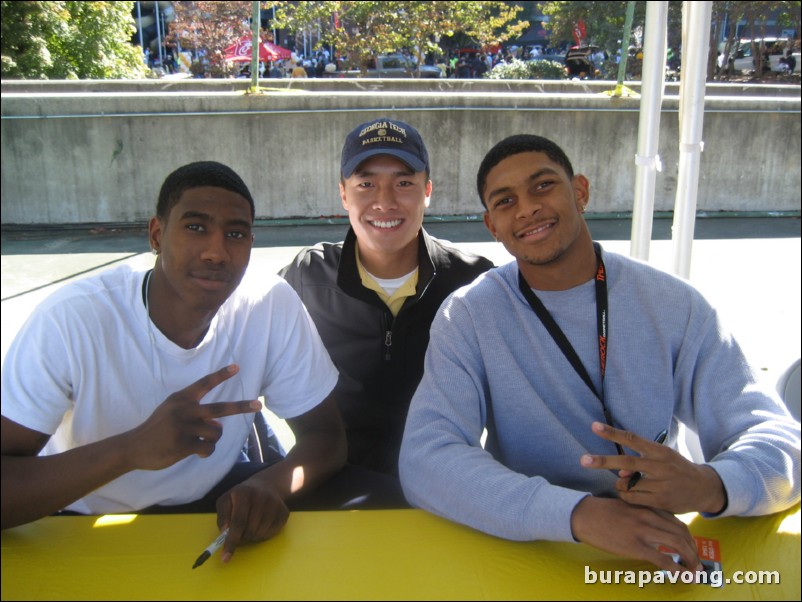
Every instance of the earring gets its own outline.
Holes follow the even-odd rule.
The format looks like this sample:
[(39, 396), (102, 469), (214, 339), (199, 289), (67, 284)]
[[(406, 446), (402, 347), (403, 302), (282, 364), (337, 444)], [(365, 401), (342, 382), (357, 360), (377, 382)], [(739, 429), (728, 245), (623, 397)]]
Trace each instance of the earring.
[(158, 256), (159, 254), (159, 250), (155, 248), (152, 248), (151, 251), (154, 256)]

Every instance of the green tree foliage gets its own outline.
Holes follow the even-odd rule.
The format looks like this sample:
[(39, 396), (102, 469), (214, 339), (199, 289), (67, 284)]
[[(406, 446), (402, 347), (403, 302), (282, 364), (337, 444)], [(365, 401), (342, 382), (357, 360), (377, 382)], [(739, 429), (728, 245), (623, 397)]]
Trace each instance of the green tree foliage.
[[(711, 50), (708, 63), (708, 79), (718, 78), (725, 79), (738, 74), (730, 72), (730, 66), (727, 62), (718, 70), (716, 60), (719, 54), (729, 57), (737, 45), (736, 32), (739, 28), (732, 24), (742, 24), (741, 37), (753, 39), (752, 56), (760, 56), (764, 49), (754, 40), (764, 38), (767, 24), (770, 16), (774, 14), (779, 24), (799, 32), (800, 28), (800, 8), (802, 4), (799, 0), (786, 1), (757, 2), (737, 0), (713, 2), (711, 24)], [(764, 64), (755, 65), (755, 77), (759, 78), (762, 75)], [(720, 47), (718, 40), (722, 40), (725, 22), (730, 24), (726, 37)], [(798, 50), (799, 44), (797, 40), (796, 45)]]
[[(542, 13), (550, 18), (547, 27), (553, 39), (560, 40), (571, 45), (575, 45), (574, 28), (579, 23), (584, 24), (586, 34), (582, 45), (596, 45), (612, 53), (621, 47), (621, 39), (626, 13), (627, 1), (596, 2), (592, 1), (555, 1), (541, 3)], [(633, 31), (637, 30), (638, 25), (642, 26), (645, 20), (645, 2), (636, 2)]]
[[(573, 32), (574, 26), (582, 20), (587, 33), (583, 44), (600, 46), (612, 55), (621, 47), (621, 38), (626, 10), (627, 1), (554, 1), (541, 3), (540, 7), (544, 15), (549, 16), (548, 28), (553, 38), (571, 45), (575, 43)], [(742, 37), (763, 38), (768, 19), (776, 17), (779, 22), (799, 32), (800, 25), (800, 1), (728, 1), (718, 0), (713, 2), (711, 28), (711, 47), (708, 75), (711, 80), (715, 70), (715, 61), (725, 21), (730, 24), (727, 48), (734, 47), (736, 23), (746, 24), (742, 30)], [(682, 1), (669, 1), (667, 45), (678, 55), (681, 47), (682, 17)], [(646, 2), (636, 2), (631, 38), (626, 44), (638, 47), (643, 45), (642, 37), (645, 23)], [(759, 55), (763, 49), (755, 47), (752, 54)], [(756, 76), (760, 76), (759, 65)]]
[(301, 32), (307, 29), (320, 26), (320, 44), (333, 45), (337, 54), (347, 59), (346, 67), (365, 70), (375, 55), (388, 53), (403, 45), (403, 38), (395, 27), (400, 21), (397, 12), (385, 10), (385, 5), (397, 3), (379, 1), (347, 2), (314, 2), (278, 3), (275, 26), (295, 32)]
[(22, 79), (115, 79), (144, 77), (147, 71), (139, 48), (130, 43), (136, 30), (132, 14), (134, 2), (54, 1), (4, 1), (0, 3), (1, 20), (0, 60), (3, 78)]
[[(764, 1), (766, 2), (734, 2), (730, 3), (738, 6), (735, 10), (742, 13), (743, 18), (746, 20), (747, 26), (745, 29), (746, 36), (752, 39), (752, 56), (755, 57), (763, 56), (765, 48), (762, 39), (765, 35), (767, 23), (771, 11), (780, 11), (783, 5), (796, 4), (800, 4), (796, 2)], [(755, 72), (755, 77), (761, 77), (764, 70), (764, 65), (763, 61), (756, 61)]]
[(441, 54), (440, 40), (459, 32), (463, 33), (481, 45), (495, 44), (517, 36), (529, 26), (528, 22), (516, 20), (521, 7), (502, 2), (394, 1), (374, 1), (348, 2), (327, 1), (323, 2), (277, 2), (277, 26), (295, 31), (313, 28), (320, 33), (320, 44), (333, 46), (337, 54), (347, 58), (346, 67), (364, 70), (376, 55), (407, 49), (422, 63), (426, 53)]
[[(529, 28), (530, 24), (527, 20), (519, 20), (519, 13), (523, 8), (513, 3), (501, 2), (468, 2), (434, 2), (434, 4), (451, 4), (453, 12), (453, 32), (462, 33), (470, 38), (481, 48), (498, 45), (504, 42), (521, 36)], [(426, 4), (424, 2), (414, 4)]]
[(215, 77), (225, 76), (233, 72), (239, 66), (227, 64), (224, 59), (224, 49), (230, 46), (243, 36), (251, 34), (249, 20), (252, 16), (252, 1), (178, 1), (174, 2), (175, 16), (168, 39), (179, 44), (181, 48), (194, 51), (195, 56), (200, 56), (202, 63), (193, 66)]
[[(541, 3), (542, 14), (549, 16), (547, 27), (553, 38), (569, 45), (575, 45), (574, 28), (580, 21), (584, 24), (586, 33), (583, 45), (596, 45), (612, 55), (620, 49), (628, 1), (559, 1)], [(668, 15), (668, 33), (667, 46), (678, 49), (681, 45), (681, 21), (682, 1), (670, 1)], [(626, 46), (642, 47), (643, 43), (642, 37), (645, 22), (646, 2), (636, 2), (631, 37)]]

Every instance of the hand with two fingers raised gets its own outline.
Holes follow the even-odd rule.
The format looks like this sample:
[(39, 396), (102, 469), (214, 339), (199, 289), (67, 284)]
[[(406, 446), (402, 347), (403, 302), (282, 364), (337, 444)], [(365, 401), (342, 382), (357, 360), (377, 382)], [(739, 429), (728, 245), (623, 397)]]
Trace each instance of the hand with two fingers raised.
[(238, 367), (232, 364), (205, 376), (183, 389), (172, 394), (141, 424), (124, 435), (127, 442), (129, 461), (134, 468), (145, 470), (157, 470), (165, 468), (186, 457), (195, 454), (206, 458), (214, 452), (215, 445), (222, 435), (222, 426), (217, 419), (227, 416), (260, 411), (261, 403), (257, 400), (247, 400), (216, 402), (201, 405), (202, 398), (211, 390), (238, 372)]
[[(638, 455), (583, 455), (580, 461), (582, 466), (592, 469), (617, 470), (619, 478), (615, 484), (620, 499), (630, 504), (665, 510), (674, 513), (696, 512), (719, 513), (726, 507), (727, 499), (723, 484), (717, 473), (710, 466), (694, 464), (669, 447), (643, 438), (631, 432), (621, 430), (595, 421), (592, 426), (593, 432), (602, 438), (637, 452)], [(630, 479), (637, 471), (641, 475), (634, 486), (630, 486)]]

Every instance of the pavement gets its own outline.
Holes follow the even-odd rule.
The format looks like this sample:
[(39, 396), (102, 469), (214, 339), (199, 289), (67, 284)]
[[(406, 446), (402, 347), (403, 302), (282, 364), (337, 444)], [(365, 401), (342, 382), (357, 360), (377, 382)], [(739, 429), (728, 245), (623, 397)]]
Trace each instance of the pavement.
[[(802, 231), (799, 217), (711, 217), (697, 219), (691, 257), (690, 280), (717, 308), (754, 365), (772, 382), (800, 355), (800, 340)], [(0, 233), (1, 260), (2, 358), (22, 323), (41, 300), (64, 284), (122, 263), (149, 268), (155, 258), (149, 253), (146, 229), (139, 227), (57, 229), (29, 231), (4, 228)], [(337, 241), (344, 237), (348, 224), (329, 222), (324, 224), (280, 225), (257, 225), (250, 268), (274, 273), (288, 263), (302, 247), (324, 240)], [(492, 240), (480, 220), (427, 221), (425, 227), (432, 235), (453, 241), (458, 246), (485, 255), (498, 265), (512, 259), (503, 246)], [(588, 220), (593, 237), (607, 249), (629, 255), (632, 223), (627, 219), (593, 219)], [(670, 273), (673, 260), (670, 219), (654, 219), (649, 263)]]

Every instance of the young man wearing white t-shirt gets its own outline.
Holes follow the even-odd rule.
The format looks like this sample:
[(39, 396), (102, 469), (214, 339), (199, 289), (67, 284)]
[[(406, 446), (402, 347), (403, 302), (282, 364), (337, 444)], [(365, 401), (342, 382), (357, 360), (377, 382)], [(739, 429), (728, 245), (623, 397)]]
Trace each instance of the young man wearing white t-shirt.
[[(156, 258), (154, 268), (143, 273), (124, 266), (64, 286), (36, 308), (10, 347), (2, 367), (2, 527), (6, 529), (62, 510), (86, 514), (140, 511), (216, 511), (219, 528), (230, 527), (222, 558), (228, 560), (239, 542), (265, 540), (279, 531), (288, 518), (288, 505), (342, 467), (347, 453), (343, 427), (332, 393), (338, 375), (300, 299), (281, 278), (249, 277), (246, 273), (253, 242), (254, 203), (248, 188), (233, 170), (214, 161), (185, 165), (169, 175), (162, 186), (155, 215), (149, 223), (149, 241)], [(287, 456), (271, 463), (243, 463), (242, 452), (262, 397), (277, 415), (289, 421), (297, 441)]]

